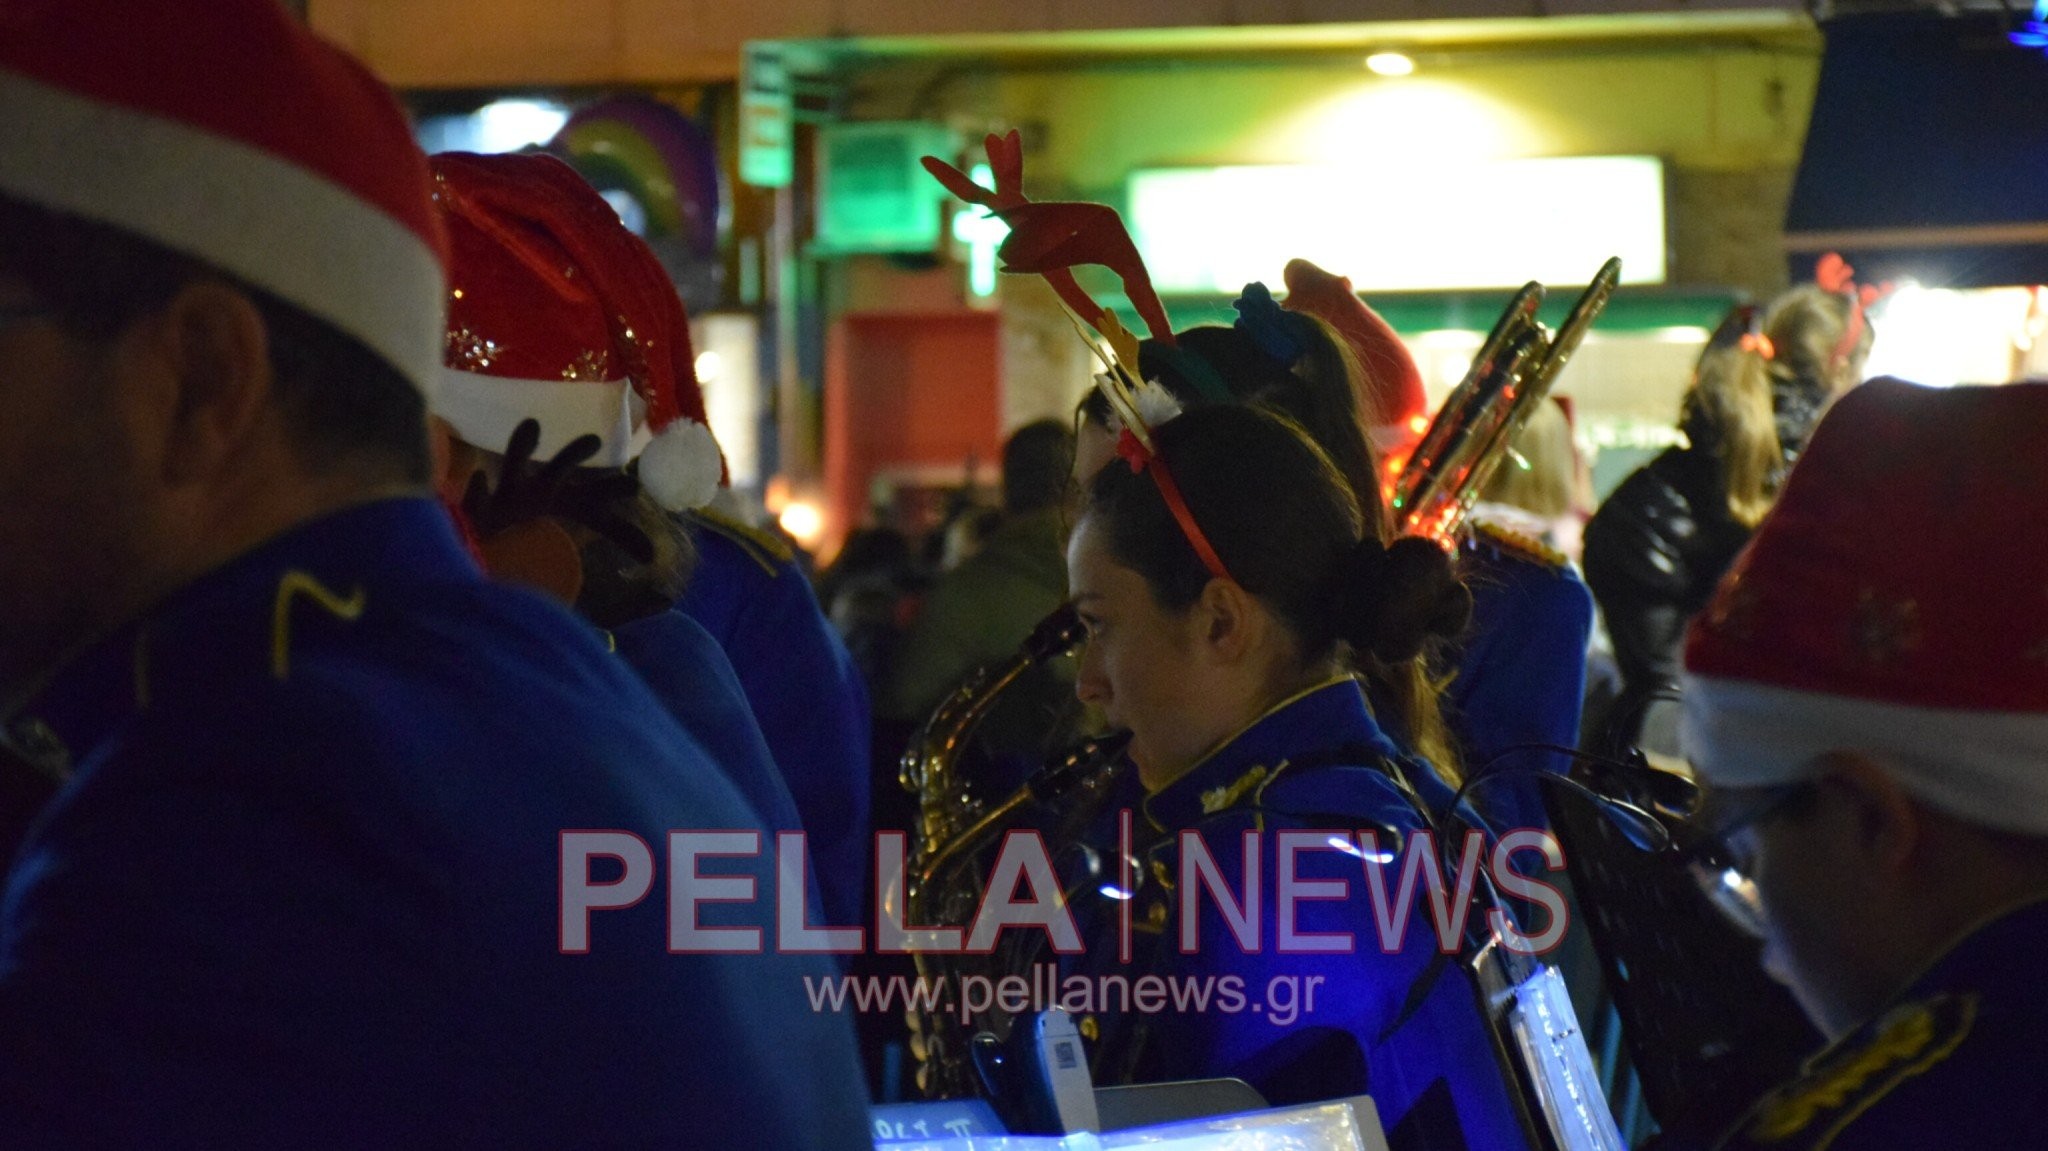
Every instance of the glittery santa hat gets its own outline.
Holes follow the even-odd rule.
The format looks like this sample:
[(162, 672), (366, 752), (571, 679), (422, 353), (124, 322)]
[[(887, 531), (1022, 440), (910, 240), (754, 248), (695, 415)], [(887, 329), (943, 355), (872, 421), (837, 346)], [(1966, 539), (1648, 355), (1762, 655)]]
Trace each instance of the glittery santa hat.
[(429, 198), (426, 164), (393, 97), (360, 63), (310, 33), (274, 0), (13, 0), (0, 6), (0, 196), (103, 223), (199, 259), (332, 325), (374, 351), (424, 391), (439, 374), (445, 247)]
[(572, 169), (548, 155), (435, 155), (435, 194), (446, 220), (452, 252), (444, 374), (433, 407), (464, 441), (498, 450), (523, 419), (538, 420), (542, 438), (535, 458), (546, 458), (584, 434), (598, 435), (604, 445), (592, 464), (622, 466), (638, 453), (640, 481), (662, 506), (679, 511), (710, 503), (723, 477), (723, 459), (707, 425), (685, 314), (672, 283), (650, 248), (622, 224), (614, 209)]
[(1685, 658), (1683, 745), (1704, 779), (1725, 786), (1769, 786), (1808, 778), (1816, 757), (1831, 750), (1866, 751), (1897, 772), (1902, 784), (1936, 807), (1990, 826), (2048, 835), (2048, 533), (2038, 529), (2048, 485), (2048, 384), (1935, 389), (1880, 379), (1851, 390), (1823, 419), (1768, 518), (1690, 631)]

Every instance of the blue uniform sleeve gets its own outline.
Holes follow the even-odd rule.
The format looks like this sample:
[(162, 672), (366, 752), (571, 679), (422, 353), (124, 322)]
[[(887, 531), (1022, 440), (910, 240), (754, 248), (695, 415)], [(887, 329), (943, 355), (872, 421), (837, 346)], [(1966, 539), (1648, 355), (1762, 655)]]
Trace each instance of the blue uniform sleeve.
[(769, 563), (717, 532), (700, 531), (700, 564), (679, 607), (703, 625), (724, 648), (794, 801), (804, 830), (828, 922), (839, 926), (865, 922), (870, 798), (870, 721), (868, 693), (848, 652), (822, 613), (812, 589), (792, 562)]
[[(1554, 568), (1510, 558), (1480, 564), (1468, 579), (1475, 599), (1471, 638), (1459, 654), (1458, 672), (1444, 695), (1447, 719), (1461, 742), (1467, 774), (1494, 771), (1525, 773), (1532, 769), (1562, 772), (1570, 766), (1567, 756), (1508, 750), (1534, 742), (1574, 748), (1578, 741), (1593, 604), (1584, 583), (1567, 568)], [(1474, 788), (1473, 801), (1499, 831), (1548, 825), (1538, 781), (1505, 775), (1497, 781)]]
[[(482, 763), (414, 758), (323, 707), (294, 725), (275, 715), (239, 725), (181, 719), (90, 768), (46, 815), (10, 878), (0, 913), (0, 1124), (9, 1146), (459, 1146), (544, 1147), (599, 1141), (673, 1147), (778, 1146), (847, 1149), (867, 1145), (850, 1036), (839, 1021), (803, 1008), (806, 982), (833, 977), (824, 963), (774, 955), (670, 955), (662, 943), (666, 911), (661, 882), (637, 908), (593, 916), (590, 954), (558, 953), (554, 810), (511, 799), (532, 781), (518, 771), (498, 796)], [(691, 787), (649, 778), (648, 789), (704, 796), (703, 818), (729, 827), (741, 806), (722, 782)], [(794, 1044), (822, 1071), (790, 1067)], [(744, 920), (767, 923), (765, 902)]]
[[(1233, 936), (1220, 904), (1205, 892), (1195, 903), (1200, 945), (1198, 953), (1178, 955), (1171, 969), (1183, 995), (1214, 995), (1209, 1007), (1163, 1014), (1154, 1024), (1147, 1045), (1156, 1060), (1147, 1078), (1242, 1077), (1274, 1103), (1306, 1102), (1365, 1091), (1370, 1040), (1393, 1020), (1405, 987), (1433, 949), (1419, 937), (1382, 954), (1358, 858), (1332, 850), (1314, 849), (1296, 852), (1295, 879), (1305, 885), (1344, 884), (1344, 899), (1308, 898), (1282, 909), (1279, 898), (1277, 830), (1269, 826), (1262, 840), (1260, 950), (1246, 951)], [(1235, 897), (1242, 899), (1243, 854), (1237, 837), (1242, 828), (1233, 822), (1202, 833)], [(1340, 952), (1310, 952), (1281, 942), (1282, 915), (1300, 936), (1350, 936)], [(1171, 938), (1161, 946), (1176, 951), (1181, 941)]]
[[(220, 751), (186, 742), (178, 763), (109, 761), (58, 801), (10, 878), (0, 929), (0, 1123), (21, 1146), (109, 1145), (151, 1130), (169, 1146), (203, 1138), (209, 1146), (253, 1146), (313, 1138), (338, 1144), (378, 1140), (374, 1101), (406, 1097), (413, 1084), (447, 1083), (431, 1072), (432, 1046), (393, 1044), (378, 1030), (395, 1018), (449, 1022), (438, 981), (410, 977), (407, 970), (461, 894), (402, 861), (404, 827), (382, 844), (324, 818), (321, 804), (237, 765)], [(489, 1070), (476, 1069), (473, 1096), (437, 1099), (424, 1123), (449, 1137), (488, 1110)]]
[(617, 627), (614, 637), (618, 652), (635, 669), (686, 732), (700, 743), (773, 832), (796, 830), (802, 825), (794, 803), (727, 655), (703, 627), (682, 612), (673, 610)]

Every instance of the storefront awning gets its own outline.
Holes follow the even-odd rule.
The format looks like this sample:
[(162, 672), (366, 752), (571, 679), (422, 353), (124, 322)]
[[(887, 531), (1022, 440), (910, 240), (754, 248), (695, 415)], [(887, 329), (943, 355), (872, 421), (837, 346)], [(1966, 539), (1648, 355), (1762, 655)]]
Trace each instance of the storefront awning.
[(1807, 279), (1822, 252), (1841, 252), (1865, 282), (1910, 279), (1927, 286), (1978, 287), (2048, 282), (2048, 89), (2048, 56), (2010, 42), (2011, 21), (2002, 14), (1913, 12), (1836, 17), (1824, 26), (1827, 44), (1809, 131), (1786, 222), (1786, 246), (1794, 280)]

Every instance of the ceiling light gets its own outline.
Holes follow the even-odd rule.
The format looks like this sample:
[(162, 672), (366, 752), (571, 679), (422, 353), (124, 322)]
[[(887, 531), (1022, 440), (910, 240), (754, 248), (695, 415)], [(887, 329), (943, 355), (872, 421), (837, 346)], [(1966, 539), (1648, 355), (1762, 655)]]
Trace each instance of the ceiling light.
[(1417, 66), (1411, 57), (1403, 53), (1391, 51), (1379, 51), (1368, 55), (1365, 60), (1366, 68), (1378, 75), (1392, 77), (1411, 75)]

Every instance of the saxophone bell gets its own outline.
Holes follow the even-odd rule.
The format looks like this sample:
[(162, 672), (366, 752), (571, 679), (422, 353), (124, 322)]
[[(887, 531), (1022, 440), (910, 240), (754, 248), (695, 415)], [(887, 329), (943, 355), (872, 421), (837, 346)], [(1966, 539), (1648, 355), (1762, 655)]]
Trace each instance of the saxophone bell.
[(1507, 453), (1509, 442), (1549, 393), (1553, 383), (1611, 297), (1619, 281), (1620, 259), (1610, 259), (1602, 266), (1554, 335), (1536, 317), (1546, 292), (1541, 284), (1529, 282), (1511, 299), (1462, 380), (1445, 401), (1397, 479), (1391, 504), (1398, 534), (1424, 535), (1448, 546), (1484, 486)]

